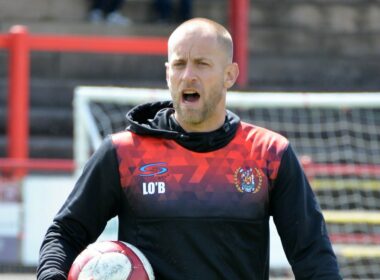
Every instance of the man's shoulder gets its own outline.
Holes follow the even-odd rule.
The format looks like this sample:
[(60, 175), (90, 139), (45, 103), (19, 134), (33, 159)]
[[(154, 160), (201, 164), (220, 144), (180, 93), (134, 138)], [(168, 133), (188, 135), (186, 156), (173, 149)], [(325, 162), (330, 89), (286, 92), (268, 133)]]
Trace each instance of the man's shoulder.
[(237, 143), (235, 144), (243, 143), (248, 151), (247, 155), (252, 159), (256, 161), (260, 166), (265, 166), (268, 170), (268, 175), (270, 179), (276, 178), (283, 155), (289, 146), (289, 142), (287, 138), (278, 133), (266, 128), (258, 126), (243, 122), (241, 122), (241, 128), (237, 138), (236, 139)]
[(241, 137), (243, 137), (244, 141), (255, 147), (255, 149), (262, 148), (264, 152), (271, 150), (272, 152), (277, 151), (276, 153), (282, 154), (286, 150), (289, 145), (289, 140), (284, 136), (279, 133), (264, 127), (259, 126), (244, 122), (241, 122)]
[(256, 144), (264, 144), (267, 146), (276, 146), (283, 149), (287, 147), (289, 143), (288, 139), (284, 136), (279, 133), (274, 131), (270, 129), (255, 125), (248, 123), (242, 121), (241, 124), (242, 132), (245, 138), (250, 141), (254, 142)]

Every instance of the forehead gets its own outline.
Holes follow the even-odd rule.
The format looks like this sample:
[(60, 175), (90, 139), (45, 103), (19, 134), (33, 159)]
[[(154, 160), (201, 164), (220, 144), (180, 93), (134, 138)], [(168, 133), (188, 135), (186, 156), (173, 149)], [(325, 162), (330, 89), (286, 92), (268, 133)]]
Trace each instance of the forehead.
[(211, 57), (221, 52), (221, 47), (219, 43), (215, 34), (207, 30), (201, 30), (191, 29), (189, 30), (179, 30), (170, 38), (169, 43), (169, 58), (178, 58), (198, 56), (207, 57)]

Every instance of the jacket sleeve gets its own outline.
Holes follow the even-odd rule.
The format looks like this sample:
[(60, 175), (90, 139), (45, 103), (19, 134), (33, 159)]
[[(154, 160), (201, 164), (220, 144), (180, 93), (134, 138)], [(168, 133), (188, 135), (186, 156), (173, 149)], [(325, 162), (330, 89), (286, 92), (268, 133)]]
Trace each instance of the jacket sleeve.
[(52, 224), (48, 229), (40, 249), (39, 263), (37, 269), (37, 280), (52, 279), (66, 279), (67, 275), (72, 263), (78, 254), (89, 244), (95, 241), (105, 228), (108, 220), (117, 215), (122, 189), (120, 184), (120, 180), (116, 155), (110, 138), (107, 138), (90, 159), (84, 169), (73, 190), (54, 219)]
[(299, 162), (295, 154), (289, 145), (282, 157), (277, 177), (274, 182), (273, 188), (270, 195), (270, 209), (286, 255), (291, 266), (296, 279), (341, 279), (339, 271), (336, 257), (334, 253), (328, 236), (325, 222), (321, 210), (313, 192)]

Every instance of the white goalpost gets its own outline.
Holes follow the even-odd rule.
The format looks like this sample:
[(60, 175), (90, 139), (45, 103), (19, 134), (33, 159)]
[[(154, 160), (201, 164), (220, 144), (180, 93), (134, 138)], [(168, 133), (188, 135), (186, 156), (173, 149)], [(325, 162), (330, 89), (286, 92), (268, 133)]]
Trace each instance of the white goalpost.
[[(275, 93), (265, 92), (228, 92), (227, 97), (227, 108), (238, 114), (242, 120), (271, 129), (287, 137), (296, 151), (320, 203), (327, 223), (329, 232), (344, 278), (380, 278), (380, 204), (380, 93), (363, 92), (359, 93), (299, 93), (279, 92)], [(169, 90), (159, 89), (103, 87), (82, 86), (75, 89), (74, 106), (74, 156), (78, 171), (82, 169), (92, 152), (98, 147), (105, 135), (126, 129), (125, 114), (134, 106), (145, 102), (170, 100)]]

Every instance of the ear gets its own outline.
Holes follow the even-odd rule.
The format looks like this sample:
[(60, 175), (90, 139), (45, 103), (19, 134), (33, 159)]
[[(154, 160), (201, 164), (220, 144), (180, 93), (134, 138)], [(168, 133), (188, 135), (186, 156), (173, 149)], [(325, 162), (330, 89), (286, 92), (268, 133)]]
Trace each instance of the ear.
[(239, 68), (237, 63), (230, 63), (226, 68), (224, 74), (224, 84), (225, 88), (229, 89), (230, 88), (234, 85), (239, 74)]

